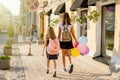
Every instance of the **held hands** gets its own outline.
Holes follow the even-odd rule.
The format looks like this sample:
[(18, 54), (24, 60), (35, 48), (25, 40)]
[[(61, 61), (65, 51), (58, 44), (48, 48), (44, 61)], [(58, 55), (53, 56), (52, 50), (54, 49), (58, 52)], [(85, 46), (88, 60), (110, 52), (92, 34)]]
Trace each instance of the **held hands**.
[(44, 53), (42, 53), (42, 56), (44, 56)]
[(76, 40), (77, 41), (75, 41), (78, 46), (79, 42)]
[(44, 56), (44, 54), (41, 55)]
[(73, 46), (74, 48), (78, 46), (79, 44), (77, 40), (76, 39), (73, 43)]
[(44, 51), (42, 51), (42, 56), (44, 56)]

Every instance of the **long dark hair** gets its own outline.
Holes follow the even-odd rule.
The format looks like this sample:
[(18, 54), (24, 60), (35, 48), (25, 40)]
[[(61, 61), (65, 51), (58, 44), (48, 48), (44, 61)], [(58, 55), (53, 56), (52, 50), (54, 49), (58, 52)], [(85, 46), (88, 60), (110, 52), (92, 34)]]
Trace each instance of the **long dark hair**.
[(67, 25), (71, 25), (70, 18), (69, 14), (66, 12), (63, 14), (62, 24), (65, 25), (65, 20), (67, 20)]

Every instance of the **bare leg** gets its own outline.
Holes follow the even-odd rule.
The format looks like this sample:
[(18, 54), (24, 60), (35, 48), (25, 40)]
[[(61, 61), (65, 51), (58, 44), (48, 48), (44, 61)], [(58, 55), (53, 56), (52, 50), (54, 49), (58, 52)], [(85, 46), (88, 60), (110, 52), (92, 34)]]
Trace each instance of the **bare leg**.
[(55, 71), (56, 69), (57, 64), (56, 66), (56, 60), (53, 60), (54, 68)]
[(50, 60), (47, 60), (47, 69), (49, 69)]
[(62, 57), (63, 67), (66, 68), (65, 59), (65, 51), (66, 50), (62, 49)]
[(56, 77), (56, 68), (57, 64), (56, 66), (56, 60), (53, 60), (54, 66), (54, 70), (53, 77)]
[(70, 49), (68, 49), (67, 51), (66, 49), (66, 54), (68, 57), (68, 58), (70, 65), (69, 73), (72, 73), (73, 71), (73, 65), (71, 59), (70, 53)]
[(68, 57), (69, 63), (72, 64), (70, 53), (70, 49), (68, 49), (67, 51), (66, 49), (66, 54)]
[(46, 71), (47, 75), (49, 72), (49, 68), (50, 60), (47, 60), (47, 73)]

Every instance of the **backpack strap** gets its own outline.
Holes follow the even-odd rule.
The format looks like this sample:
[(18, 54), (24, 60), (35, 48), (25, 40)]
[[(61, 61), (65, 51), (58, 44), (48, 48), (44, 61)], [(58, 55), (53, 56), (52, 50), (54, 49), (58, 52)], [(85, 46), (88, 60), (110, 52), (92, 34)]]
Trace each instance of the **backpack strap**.
[(63, 27), (65, 28), (62, 30), (65, 30), (63, 31), (68, 30), (68, 25), (66, 23)]

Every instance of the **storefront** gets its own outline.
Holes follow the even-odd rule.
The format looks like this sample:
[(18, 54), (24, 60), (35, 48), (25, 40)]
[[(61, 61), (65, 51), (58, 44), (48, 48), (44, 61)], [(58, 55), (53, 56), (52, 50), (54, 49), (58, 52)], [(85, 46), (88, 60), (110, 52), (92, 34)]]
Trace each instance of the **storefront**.
[[(81, 21), (82, 22), (77, 23), (79, 22), (75, 22), (74, 25), (76, 30), (77, 38), (79, 38), (81, 36), (87, 36), (87, 17), (86, 19), (88, 5), (88, 0), (75, 0), (71, 6), (70, 9), (72, 11), (74, 11), (74, 15), (72, 16), (75, 16), (80, 17)], [(75, 12), (76, 12), (76, 13), (75, 14)]]
[(115, 25), (115, 4), (110, 4), (102, 6), (102, 18), (101, 33), (101, 55), (104, 55), (102, 56), (107, 55), (112, 55), (113, 54), (112, 50), (113, 52), (114, 43), (114, 39)]
[[(118, 37), (120, 36), (118, 35), (120, 30), (118, 27), (118, 24), (120, 24), (119, 20), (117, 16), (120, 16), (120, 15), (118, 15), (119, 10), (120, 8), (120, 4), (119, 0), (100, 0), (102, 1), (94, 0), (88, 0), (88, 9), (86, 11), (82, 10), (82, 6), (80, 4), (83, 2), (77, 2), (77, 0), (74, 1), (70, 9), (72, 10), (70, 11), (74, 11), (78, 13), (80, 17), (81, 16), (84, 17), (85, 15), (94, 10), (96, 10), (100, 11), (100, 20), (94, 23), (94, 22), (87, 20), (86, 25), (86, 27), (85, 30), (83, 29), (76, 28), (79, 29), (80, 33), (77, 30), (77, 34), (79, 33), (80, 35), (78, 36), (84, 35), (85, 32), (83, 32), (86, 30), (87, 31), (88, 45), (90, 49), (90, 51), (89, 55), (93, 57), (97, 57), (101, 56), (103, 57), (107, 55), (110, 56), (112, 56), (112, 54), (117, 54), (118, 56), (119, 51), (120, 51), (118, 43), (120, 43), (120, 39)], [(77, 3), (76, 4), (76, 5), (73, 4)], [(116, 4), (117, 2), (117, 6)], [(117, 26), (117, 30), (116, 28)]]

